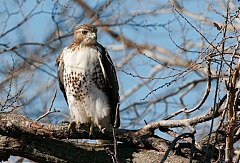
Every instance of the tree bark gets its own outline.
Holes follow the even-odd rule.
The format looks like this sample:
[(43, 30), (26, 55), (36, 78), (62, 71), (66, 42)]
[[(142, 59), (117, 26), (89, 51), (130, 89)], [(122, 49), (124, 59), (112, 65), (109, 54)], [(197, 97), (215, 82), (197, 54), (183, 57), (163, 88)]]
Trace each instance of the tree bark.
[[(89, 126), (84, 125), (76, 126), (76, 131), (69, 133), (68, 125), (60, 124), (62, 125), (55, 124), (41, 123), (30, 119), (22, 115), (2, 112), (0, 115), (0, 160), (7, 160), (12, 155), (23, 157), (38, 162), (79, 162), (80, 159), (83, 162), (111, 162), (114, 155), (113, 144), (103, 144), (103, 145), (78, 141), (81, 139), (98, 139), (113, 140), (112, 131), (106, 131), (104, 134), (100, 132), (98, 128), (94, 128), (92, 134), (89, 136)], [(194, 133), (184, 134), (178, 136), (174, 141), (170, 142), (164, 139), (154, 135), (154, 131), (160, 127), (162, 132), (167, 132), (169, 127), (174, 126), (175, 120), (165, 120), (150, 124), (149, 124), (137, 130), (117, 129), (116, 132), (116, 140), (123, 143), (118, 143), (117, 148), (118, 158), (120, 162), (152, 162), (164, 160), (167, 162), (189, 162), (189, 160), (202, 160), (205, 156), (204, 150), (206, 143), (205, 139), (198, 141), (196, 145), (195, 142)], [(213, 133), (212, 136), (212, 140), (210, 145), (212, 149), (212, 156), (217, 158), (219, 154), (219, 151), (214, 144), (216, 140)], [(205, 118), (218, 116), (224, 109), (218, 109), (218, 112), (213, 115), (213, 113), (207, 112)], [(193, 140), (186, 143), (179, 143), (178, 140), (181, 139), (185, 140), (186, 135)], [(188, 119), (189, 125), (195, 124), (197, 116), (192, 119)], [(216, 141), (220, 144), (224, 142), (224, 138)], [(203, 122), (202, 115), (200, 117), (199, 123)], [(162, 125), (166, 127), (166, 131), (164, 131)], [(166, 121), (168, 121), (170, 126), (168, 127)], [(225, 97), (221, 100), (225, 101)], [(218, 104), (222, 106), (222, 102)], [(183, 118), (181, 121), (186, 121)]]
[[(82, 139), (86, 138), (95, 139), (112, 139), (112, 135), (110, 131), (103, 134), (98, 131), (98, 129), (94, 129), (93, 133), (89, 138), (89, 126), (81, 126), (81, 128), (77, 128), (75, 133), (69, 133), (67, 125), (58, 125), (43, 123), (31, 120), (24, 116), (11, 113), (0, 113), (0, 156), (1, 160), (7, 160), (12, 155), (23, 157), (34, 161), (41, 162), (112, 162), (113, 152), (113, 145), (101, 145), (92, 143), (80, 142), (76, 139)], [(117, 140), (124, 142), (117, 145), (118, 155), (119, 162), (147, 162), (150, 160), (154, 161), (159, 161), (163, 158), (165, 153), (169, 149), (170, 142), (167, 141), (150, 133), (144, 133), (137, 130), (131, 130), (117, 129)], [(182, 162), (187, 162), (188, 159), (180, 156), (175, 155), (171, 152), (166, 161), (178, 160), (182, 160)]]

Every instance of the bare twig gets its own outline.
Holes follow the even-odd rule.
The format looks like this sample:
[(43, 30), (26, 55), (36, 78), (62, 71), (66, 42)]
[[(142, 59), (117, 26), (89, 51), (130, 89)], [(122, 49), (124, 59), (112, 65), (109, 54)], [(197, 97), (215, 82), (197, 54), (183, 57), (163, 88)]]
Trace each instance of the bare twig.
[(120, 162), (118, 161), (117, 152), (117, 146), (116, 131), (116, 126), (118, 122), (119, 124), (118, 120), (119, 114), (119, 104), (120, 106), (119, 102), (116, 107), (115, 120), (113, 128), (113, 136), (114, 140), (113, 138), (114, 142), (114, 159), (116, 162), (116, 163)]
[(53, 111), (51, 110), (56, 97), (57, 91), (58, 90), (56, 90), (53, 97), (49, 108), (48, 111), (36, 119), (36, 121), (39, 121), (47, 116), (52, 113), (60, 112), (60, 111), (55, 109), (55, 107)]
[(205, 102), (210, 93), (211, 85), (211, 78), (212, 80), (211, 76), (212, 76), (210, 64), (212, 64), (208, 61), (207, 60), (207, 64), (208, 70), (207, 68), (208, 72), (207, 85), (205, 91), (205, 92), (201, 101), (193, 108), (189, 110), (184, 110), (185, 113), (189, 113), (193, 112), (201, 107)]

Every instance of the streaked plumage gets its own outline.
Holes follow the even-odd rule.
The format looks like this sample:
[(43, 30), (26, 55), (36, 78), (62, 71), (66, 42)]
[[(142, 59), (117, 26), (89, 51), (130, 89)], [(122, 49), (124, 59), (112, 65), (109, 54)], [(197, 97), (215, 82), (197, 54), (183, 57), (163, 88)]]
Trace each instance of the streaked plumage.
[[(116, 107), (119, 102), (118, 85), (115, 69), (111, 60), (105, 48), (97, 42), (97, 29), (95, 26), (88, 24), (84, 24), (74, 30), (74, 40), (72, 44), (62, 50), (56, 61), (58, 68), (58, 73), (59, 85), (69, 106), (71, 117), (77, 122), (81, 124), (89, 124), (100, 128), (100, 130), (112, 128), (115, 121)], [(119, 115), (116, 121), (117, 123), (116, 128), (120, 125)]]

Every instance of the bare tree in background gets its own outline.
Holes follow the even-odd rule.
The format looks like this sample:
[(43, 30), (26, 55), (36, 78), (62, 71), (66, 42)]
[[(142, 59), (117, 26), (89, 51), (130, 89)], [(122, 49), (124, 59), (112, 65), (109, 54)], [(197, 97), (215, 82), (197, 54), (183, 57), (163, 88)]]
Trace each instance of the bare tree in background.
[[(26, 158), (38, 162), (76, 162), (80, 160), (90, 162), (128, 162), (154, 162), (175, 161), (190, 162), (194, 161), (205, 162), (238, 162), (240, 157), (240, 143), (239, 80), (239, 20), (239, 2), (226, 0), (216, 1), (159, 1), (155, 0), (143, 1), (115, 1), (107, 0), (89, 2), (80, 0), (70, 1), (46, 0), (27, 1), (21, 0), (0, 0), (1, 4), (0, 9), (0, 55), (1, 59), (0, 80), (0, 156), (1, 160), (8, 160), (10, 155), (22, 157), (9, 159), (22, 161)], [(60, 50), (71, 42), (74, 28), (83, 23), (92, 23), (98, 26), (99, 32), (98, 39), (108, 50), (116, 66), (120, 88), (120, 115), (122, 124), (117, 133), (117, 140), (125, 143), (118, 145), (117, 159), (111, 147), (100, 146), (74, 141), (78, 139), (89, 139), (87, 128), (80, 128), (73, 134), (69, 134), (66, 125), (60, 123), (64, 120), (68, 120), (68, 109), (61, 93), (57, 93), (58, 87), (56, 73), (55, 60)], [(95, 130), (91, 139), (112, 139), (111, 133), (102, 134)]]

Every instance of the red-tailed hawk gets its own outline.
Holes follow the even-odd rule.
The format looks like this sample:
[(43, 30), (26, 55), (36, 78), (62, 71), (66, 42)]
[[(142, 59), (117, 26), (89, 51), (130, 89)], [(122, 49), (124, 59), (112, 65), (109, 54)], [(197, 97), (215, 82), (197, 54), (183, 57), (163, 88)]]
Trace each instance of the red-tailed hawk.
[(72, 44), (62, 50), (56, 61), (58, 68), (58, 78), (60, 87), (69, 106), (71, 116), (75, 121), (76, 123), (87, 124), (98, 127), (102, 131), (113, 127), (115, 120), (115, 115), (118, 115), (116, 122), (117, 122), (116, 127), (120, 125), (119, 113), (116, 114), (117, 107), (119, 102), (119, 90), (115, 68), (105, 48), (97, 42), (97, 29), (94, 25), (84, 24), (75, 29), (74, 34), (74, 39)]

